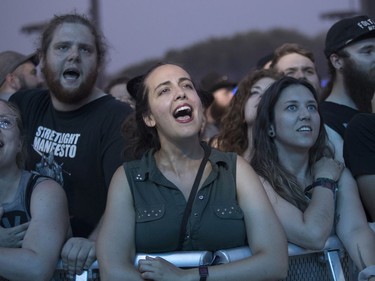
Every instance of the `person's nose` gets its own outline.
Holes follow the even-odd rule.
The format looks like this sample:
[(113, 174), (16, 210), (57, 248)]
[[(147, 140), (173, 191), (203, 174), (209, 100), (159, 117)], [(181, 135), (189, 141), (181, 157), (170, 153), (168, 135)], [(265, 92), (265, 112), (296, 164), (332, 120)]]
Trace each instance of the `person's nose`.
[(302, 120), (310, 120), (311, 115), (309, 110), (306, 108), (304, 107), (300, 110), (299, 115), (299, 119)]
[(75, 46), (74, 46), (70, 48), (68, 56), (68, 60), (71, 61), (80, 61), (80, 59), (79, 48)]
[(185, 92), (184, 89), (183, 89), (179, 87), (178, 86), (176, 93), (176, 100), (181, 99), (185, 99), (187, 97)]
[(305, 73), (301, 70), (299, 70), (295, 73), (294, 78), (299, 79), (304, 79), (306, 78)]

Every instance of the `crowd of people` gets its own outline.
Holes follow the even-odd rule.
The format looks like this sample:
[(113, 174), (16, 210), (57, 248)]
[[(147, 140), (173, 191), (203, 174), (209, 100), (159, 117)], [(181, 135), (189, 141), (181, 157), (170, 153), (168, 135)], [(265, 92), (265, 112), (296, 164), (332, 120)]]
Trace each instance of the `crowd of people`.
[[(197, 84), (183, 66), (165, 62), (155, 65), (148, 72), (134, 78), (120, 77), (108, 82), (104, 91), (96, 86), (98, 74), (105, 60), (106, 51), (102, 36), (86, 16), (74, 13), (54, 16), (43, 31), (37, 52), (27, 55), (12, 51), (0, 52), (0, 253), (0, 280), (52, 280), (58, 259), (61, 259), (68, 280), (88, 269), (98, 260), (101, 280), (218, 280), (280, 280), (288, 276), (288, 242), (310, 250), (321, 250), (330, 235), (337, 235), (358, 271), (358, 280), (375, 280), (375, 233), (370, 225), (375, 219), (375, 110), (373, 101), (375, 90), (375, 21), (364, 15), (339, 20), (328, 30), (324, 49), (330, 73), (328, 86), (323, 86), (311, 50), (294, 43), (286, 43), (277, 48), (237, 83), (224, 75), (211, 71)], [(251, 248), (251, 256), (225, 264), (205, 264), (191, 268), (181, 268), (154, 254), (174, 252), (223, 250), (244, 246)], [(146, 257), (134, 264), (136, 253), (145, 253)]]

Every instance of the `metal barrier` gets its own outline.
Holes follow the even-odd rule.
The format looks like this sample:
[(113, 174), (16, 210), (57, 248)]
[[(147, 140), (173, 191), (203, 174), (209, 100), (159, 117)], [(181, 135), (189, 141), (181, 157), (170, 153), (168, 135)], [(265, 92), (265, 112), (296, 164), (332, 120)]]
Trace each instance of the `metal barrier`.
[(146, 256), (155, 257), (160, 257), (164, 259), (178, 267), (182, 268), (186, 268), (197, 267), (200, 265), (206, 265), (211, 264), (214, 259), (214, 253), (207, 251), (183, 251), (179, 252), (176, 252), (156, 254), (149, 254), (141, 253), (137, 254), (135, 259), (134, 266), (138, 266), (138, 261), (141, 259), (145, 259)]
[[(318, 251), (308, 250), (291, 243), (288, 243), (289, 266), (288, 273), (288, 277), (283, 280), (292, 281), (305, 281), (309, 280), (314, 281), (318, 280), (321, 281), (329, 280), (338, 281), (352, 280), (350, 274), (353, 264), (347, 263), (346, 275), (344, 272), (341, 261), (345, 254), (345, 251), (339, 239), (335, 236), (330, 236), (326, 242), (324, 249)], [(220, 263), (227, 263), (242, 259), (251, 255), (250, 249), (248, 247), (236, 248), (238, 249), (221, 250), (215, 253), (219, 258)]]
[[(358, 273), (354, 264), (344, 249), (342, 244), (336, 236), (331, 236), (327, 241), (324, 248), (318, 251), (307, 250), (291, 243), (288, 244), (289, 264), (288, 277), (282, 281), (351, 281), (357, 280)], [(159, 256), (163, 258), (179, 267), (185, 268), (194, 267), (204, 264), (211, 264), (214, 260), (214, 264), (222, 264), (231, 262), (251, 256), (251, 252), (249, 247), (241, 247), (239, 248), (221, 250), (214, 253), (206, 251), (151, 254), (146, 255), (153, 257)], [(82, 275), (69, 278), (67, 277), (60, 261), (56, 270), (53, 281), (59, 281), (63, 280), (74, 281), (100, 281), (98, 264), (96, 261), (87, 272), (86, 270)], [(146, 254), (138, 253), (133, 264), (137, 266), (139, 259), (145, 258)]]

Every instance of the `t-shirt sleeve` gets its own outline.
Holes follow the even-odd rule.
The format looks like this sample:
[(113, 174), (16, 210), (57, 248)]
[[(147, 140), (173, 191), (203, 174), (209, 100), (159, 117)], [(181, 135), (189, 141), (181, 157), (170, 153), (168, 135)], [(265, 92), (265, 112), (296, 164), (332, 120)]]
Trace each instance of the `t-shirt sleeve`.
[(354, 177), (362, 175), (375, 174), (375, 114), (357, 114), (351, 121), (348, 126), (345, 134), (344, 147), (344, 156), (346, 165), (351, 171)]
[(9, 99), (9, 101), (17, 105), (21, 110), (21, 112), (24, 110), (22, 110), (29, 101), (30, 99), (30, 91), (26, 91), (28, 90), (24, 91), (19, 91), (13, 94)]
[(126, 103), (118, 102), (122, 103), (112, 108), (108, 113), (107, 124), (106, 129), (103, 135), (102, 156), (103, 166), (102, 164), (106, 185), (108, 187), (110, 183), (112, 177), (117, 168), (123, 164), (127, 159), (122, 153), (124, 149), (126, 140), (126, 136), (123, 136), (121, 130), (123, 121), (131, 114), (132, 110)]
[(38, 114), (35, 111), (36, 108), (40, 108), (42, 106), (47, 106), (48, 102), (48, 89), (33, 89), (31, 90), (25, 90), (19, 91), (15, 93), (10, 97), (9, 101), (17, 105), (20, 109), (23, 121), (26, 122), (30, 114)]

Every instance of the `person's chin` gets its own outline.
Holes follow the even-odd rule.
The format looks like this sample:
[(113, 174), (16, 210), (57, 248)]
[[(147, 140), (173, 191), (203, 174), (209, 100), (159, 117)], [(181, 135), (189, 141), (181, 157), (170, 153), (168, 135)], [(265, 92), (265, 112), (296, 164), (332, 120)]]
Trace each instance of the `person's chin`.
[(66, 91), (74, 91), (76, 90), (81, 86), (82, 82), (80, 79), (73, 80), (61, 79), (60, 82), (61, 87)]

